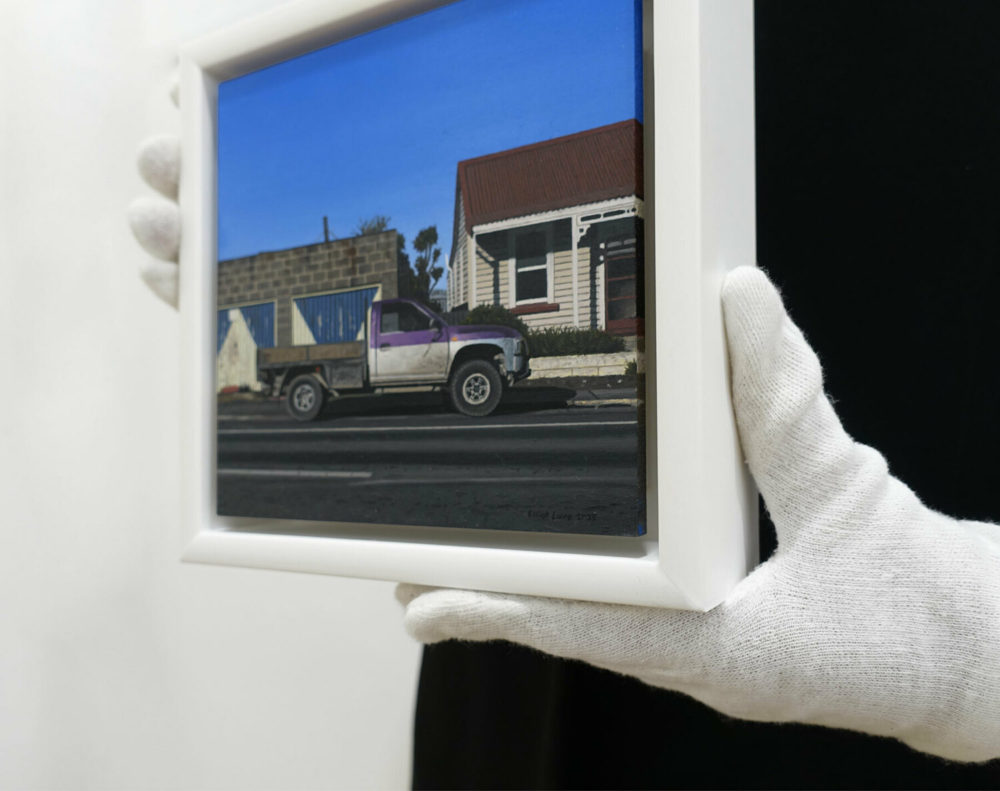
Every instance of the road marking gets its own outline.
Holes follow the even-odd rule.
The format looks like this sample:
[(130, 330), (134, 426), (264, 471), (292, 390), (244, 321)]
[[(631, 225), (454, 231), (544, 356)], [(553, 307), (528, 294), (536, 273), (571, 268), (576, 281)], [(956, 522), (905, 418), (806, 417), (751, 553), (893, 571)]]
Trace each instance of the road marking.
[(337, 471), (315, 470), (279, 469), (233, 468), (221, 468), (217, 470), (218, 475), (236, 476), (281, 477), (318, 478), (327, 479), (333, 478), (344, 479), (366, 479), (372, 477), (372, 472), (366, 471)]
[(436, 478), (381, 478), (362, 481), (350, 484), (352, 486), (426, 485), (446, 483), (450, 486), (463, 483), (476, 484), (515, 483), (590, 483), (608, 485), (638, 485), (638, 476), (621, 477), (567, 475), (569, 476), (497, 476), (456, 478), (443, 476)]
[(272, 434), (323, 434), (346, 433), (397, 432), (475, 430), (568, 427), (613, 426), (624, 426), (637, 425), (638, 420), (624, 420), (622, 421), (581, 421), (517, 424), (479, 424), (432, 426), (392, 426), (380, 427), (372, 426), (324, 428), (320, 427), (309, 428), (241, 429), (219, 429), (217, 433), (221, 435)]

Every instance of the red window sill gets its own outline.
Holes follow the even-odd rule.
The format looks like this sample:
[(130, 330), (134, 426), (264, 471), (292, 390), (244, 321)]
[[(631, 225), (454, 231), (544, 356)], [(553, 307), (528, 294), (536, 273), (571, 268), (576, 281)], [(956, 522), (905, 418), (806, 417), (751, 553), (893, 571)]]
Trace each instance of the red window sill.
[(640, 336), (644, 335), (644, 321), (641, 317), (631, 319), (608, 320), (606, 326), (606, 331), (614, 335), (618, 335), (629, 336), (633, 335)]
[(521, 315), (548, 312), (554, 312), (560, 309), (559, 303), (532, 303), (513, 307), (509, 311), (515, 315)]

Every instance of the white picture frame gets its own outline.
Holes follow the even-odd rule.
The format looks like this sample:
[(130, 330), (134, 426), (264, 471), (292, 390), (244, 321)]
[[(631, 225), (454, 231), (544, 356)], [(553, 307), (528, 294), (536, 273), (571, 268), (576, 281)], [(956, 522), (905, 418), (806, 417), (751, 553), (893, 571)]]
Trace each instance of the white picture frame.
[(439, 0), (301, 0), (184, 46), (180, 54), (183, 164), (180, 198), (183, 216), (180, 299), (182, 322), (182, 559), (191, 562), (374, 578), (432, 585), (622, 603), (707, 610), (720, 602), (757, 562), (757, 497), (743, 461), (729, 398), (729, 377), (719, 293), (725, 271), (755, 261), (753, 0), (647, 0), (644, 7), (646, 242), (647, 534), (636, 538), (325, 523), (311, 535), (268, 532), (268, 520), (218, 516), (215, 511), (216, 416), (213, 349), (216, 282), (216, 100), (218, 83), (445, 4)]

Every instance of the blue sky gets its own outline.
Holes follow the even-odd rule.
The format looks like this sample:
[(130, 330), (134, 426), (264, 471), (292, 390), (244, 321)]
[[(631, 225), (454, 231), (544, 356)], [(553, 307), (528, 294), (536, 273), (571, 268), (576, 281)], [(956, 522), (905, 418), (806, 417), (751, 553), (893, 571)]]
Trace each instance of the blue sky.
[(322, 216), (327, 215), (334, 238), (351, 237), (360, 219), (387, 214), (410, 244), (420, 229), (436, 223), (445, 262), (451, 242), (457, 161), (642, 115), (637, 26), (638, 0), (462, 0), (436, 10), (219, 85), (219, 256), (220, 260), (323, 241)]

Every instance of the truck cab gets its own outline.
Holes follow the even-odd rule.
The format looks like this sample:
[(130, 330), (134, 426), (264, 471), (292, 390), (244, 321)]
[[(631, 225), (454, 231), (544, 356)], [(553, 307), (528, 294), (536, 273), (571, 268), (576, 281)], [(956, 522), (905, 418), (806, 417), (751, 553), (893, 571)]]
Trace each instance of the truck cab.
[(471, 415), (488, 414), (498, 405), (503, 388), (529, 375), (527, 343), (515, 329), (493, 325), (451, 325), (428, 307), (410, 299), (391, 299), (374, 302), (370, 308), (368, 354), (368, 371), (372, 386), (387, 386), (416, 383), (441, 385), (446, 388), (452, 403), (458, 411)]
[(447, 380), (450, 365), (449, 338), (444, 320), (420, 304), (406, 299), (392, 299), (375, 302), (371, 307), (368, 367), (372, 386), (419, 381), (442, 382)]
[(429, 308), (412, 300), (399, 298), (374, 302), (371, 308), (369, 352), (369, 371), (373, 385), (421, 380), (446, 382), (455, 363), (471, 356), (498, 356), (509, 385), (528, 374), (526, 344), (520, 334), (512, 328), (490, 325), (451, 325)]

